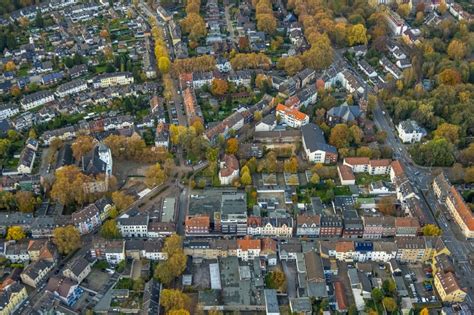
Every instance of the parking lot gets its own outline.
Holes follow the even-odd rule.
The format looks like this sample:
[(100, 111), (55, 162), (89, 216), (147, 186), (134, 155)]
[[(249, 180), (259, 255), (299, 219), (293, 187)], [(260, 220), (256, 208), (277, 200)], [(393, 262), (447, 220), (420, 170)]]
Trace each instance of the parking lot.
[(420, 264), (409, 264), (407, 265), (401, 265), (402, 273), (404, 276), (404, 280), (410, 296), (416, 299), (420, 302), (436, 302), (436, 295), (432, 283), (432, 279), (431, 275), (427, 274), (426, 269), (430, 267)]
[(87, 278), (83, 281), (82, 286), (87, 288), (93, 291), (98, 292), (108, 283), (111, 277), (111, 275), (107, 272), (96, 269), (93, 268)]

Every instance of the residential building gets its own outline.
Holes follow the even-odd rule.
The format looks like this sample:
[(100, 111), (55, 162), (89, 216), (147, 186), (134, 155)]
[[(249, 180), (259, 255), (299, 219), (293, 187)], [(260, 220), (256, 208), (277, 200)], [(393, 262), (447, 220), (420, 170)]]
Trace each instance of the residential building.
[(450, 192), (451, 186), (451, 185), (444, 172), (442, 172), (434, 178), (433, 181), (432, 188), (433, 186), (433, 191), (439, 200), (443, 203), (445, 203)]
[(91, 271), (91, 266), (89, 262), (83, 257), (78, 257), (67, 264), (63, 270), (62, 273), (65, 277), (69, 278), (75, 281), (79, 284), (88, 276)]
[(262, 225), (253, 229), (248, 227), (248, 233), (252, 235), (260, 235), (278, 237), (291, 237), (293, 233), (293, 220), (291, 217), (287, 218), (272, 218), (266, 217), (262, 219)]
[(101, 225), (102, 221), (100, 218), (100, 212), (95, 204), (91, 204), (78, 211), (74, 212), (71, 216), (72, 222), (82, 235), (87, 234), (92, 232)]
[(335, 163), (337, 160), (337, 149), (332, 146), (327, 144), (322, 131), (318, 126), (312, 123), (309, 123), (301, 127), (303, 147), (305, 151), (306, 158), (311, 162), (316, 163), (326, 163), (324, 164)]
[(428, 135), (427, 134), (426, 130), (418, 125), (416, 121), (412, 120), (407, 120), (400, 122), (397, 127), (397, 129), (399, 137), (403, 143), (411, 143), (420, 142), (423, 136)]
[(0, 315), (6, 315), (13, 314), (20, 304), (21, 305), (28, 297), (28, 295), (25, 286), (18, 283), (14, 283), (0, 291)]
[(3, 120), (11, 117), (14, 116), (19, 113), (19, 106), (16, 104), (1, 104), (0, 107), (0, 120)]
[(320, 237), (337, 237), (341, 236), (343, 227), (343, 221), (340, 217), (336, 216), (322, 215), (321, 220)]
[(28, 144), (28, 141), (24, 149), (22, 151), (20, 155), (19, 164), (18, 162), (17, 172), (21, 174), (31, 174), (33, 170), (34, 163), (36, 158), (36, 154), (38, 147), (38, 143), (36, 140), (30, 139), (36, 144), (32, 146)]
[(84, 290), (79, 286), (77, 282), (68, 278), (64, 277), (53, 276), (49, 280), (47, 285), (45, 289), (48, 292), (52, 293), (55, 297), (59, 298), (62, 302), (69, 306), (74, 305), (81, 296)]
[(388, 237), (395, 236), (396, 232), (395, 222), (395, 218), (391, 216), (379, 216), (375, 217), (371, 216), (363, 216), (362, 218), (364, 225), (364, 230), (363, 239), (378, 239), (384, 237)]
[(156, 129), (155, 140), (155, 145), (156, 147), (160, 147), (168, 149), (169, 145), (169, 125), (165, 123), (161, 122), (157, 125)]
[(38, 283), (42, 282), (55, 265), (54, 263), (43, 260), (39, 260), (32, 263), (26, 267), (20, 276), (23, 283), (32, 287), (37, 288)]
[(134, 79), (132, 73), (128, 72), (118, 72), (114, 73), (109, 73), (101, 74), (95, 77), (92, 81), (93, 87), (96, 88), (105, 88), (113, 86), (122, 85), (126, 85), (130, 84), (134, 82)]
[(292, 109), (282, 104), (278, 104), (276, 108), (276, 115), (280, 117), (282, 122), (293, 128), (300, 128), (305, 125), (309, 123), (309, 116), (301, 112), (296, 109)]
[(233, 181), (239, 177), (239, 163), (237, 159), (234, 155), (227, 154), (226, 153), (220, 163), (219, 179), (222, 186), (223, 185), (231, 185)]
[(244, 261), (252, 260), (260, 256), (261, 248), (261, 240), (259, 239), (252, 239), (248, 236), (242, 239), (237, 239), (237, 257), (238, 257)]
[(385, 12), (385, 17), (389, 28), (393, 34), (393, 35), (398, 36), (402, 35), (403, 32), (407, 29), (407, 25), (406, 25), (404, 20), (395, 12), (389, 9)]
[(191, 126), (195, 121), (199, 121), (202, 123), (204, 122), (202, 112), (200, 106), (198, 105), (194, 91), (192, 88), (187, 88), (183, 91), (184, 107), (188, 123)]
[(117, 226), (121, 233), (122, 237), (129, 238), (143, 238), (147, 237), (148, 233), (148, 229), (149, 217), (147, 214), (142, 214), (130, 215), (126, 213), (117, 219)]
[(97, 239), (93, 239), (92, 246), (90, 252), (92, 258), (100, 260), (106, 260), (109, 264), (113, 265), (117, 265), (121, 261), (125, 260), (125, 240), (113, 240)]
[(209, 234), (210, 230), (210, 220), (209, 216), (205, 215), (196, 215), (194, 216), (187, 216), (185, 220), (185, 227), (186, 235), (199, 234)]
[(49, 91), (39, 91), (32, 94), (30, 94), (24, 97), (20, 102), (22, 109), (26, 111), (48, 103), (54, 101), (55, 98), (53, 93)]
[(317, 214), (315, 215), (309, 215), (305, 214), (303, 215), (298, 215), (296, 221), (296, 235), (298, 236), (313, 237), (317, 237), (320, 235), (321, 221), (321, 216)]
[(411, 262), (409, 263), (424, 262), (425, 260), (425, 253), (427, 249), (425, 241), (422, 237), (398, 237), (394, 240), (397, 246), (397, 255), (396, 259), (402, 262)]
[(474, 238), (474, 214), (464, 200), (461, 194), (457, 190), (454, 186), (451, 186), (448, 197), (447, 196), (445, 204), (454, 220), (457, 223), (463, 234), (466, 238), (470, 239)]
[(395, 220), (396, 236), (417, 236), (420, 228), (419, 220), (415, 217), (396, 217)]
[(434, 285), (438, 294), (439, 294), (441, 301), (445, 303), (460, 303), (464, 301), (467, 295), (467, 292), (460, 285), (453, 272), (446, 272), (438, 271), (434, 276)]
[(77, 79), (77, 80), (70, 81), (59, 86), (57, 88), (55, 93), (57, 97), (63, 98), (70, 95), (79, 93), (80, 92), (87, 90), (88, 88), (87, 82), (81, 79)]
[(57, 251), (51, 241), (47, 239), (37, 239), (35, 240), (29, 240), (27, 250), (30, 260), (33, 261), (44, 260), (53, 263), (57, 260)]
[(337, 167), (338, 175), (342, 186), (343, 185), (355, 185), (356, 183), (356, 179), (352, 170), (349, 166), (345, 165), (338, 165)]

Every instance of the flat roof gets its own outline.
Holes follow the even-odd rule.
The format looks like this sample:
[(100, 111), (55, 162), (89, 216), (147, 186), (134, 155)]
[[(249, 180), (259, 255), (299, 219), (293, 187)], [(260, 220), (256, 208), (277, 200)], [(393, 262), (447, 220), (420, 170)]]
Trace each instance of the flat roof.
[(217, 263), (213, 263), (209, 264), (210, 275), (211, 285), (211, 289), (215, 289), (220, 290), (222, 289), (220, 275), (220, 271), (219, 264)]
[(176, 198), (172, 197), (169, 197), (164, 199), (163, 204), (161, 215), (161, 222), (174, 222), (175, 210)]

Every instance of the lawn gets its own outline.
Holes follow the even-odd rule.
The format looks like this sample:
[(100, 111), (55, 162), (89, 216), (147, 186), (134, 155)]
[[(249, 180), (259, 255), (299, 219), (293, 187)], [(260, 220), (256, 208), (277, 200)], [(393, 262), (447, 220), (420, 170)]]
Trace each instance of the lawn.
[(359, 185), (364, 185), (364, 186), (368, 185), (373, 182), (381, 180), (384, 181), (388, 181), (389, 179), (389, 175), (371, 175), (364, 173), (360, 173), (362, 174), (355, 174), (356, 180), (356, 184)]
[(338, 186), (334, 188), (334, 193), (336, 196), (341, 195), (351, 195), (351, 192), (348, 186)]

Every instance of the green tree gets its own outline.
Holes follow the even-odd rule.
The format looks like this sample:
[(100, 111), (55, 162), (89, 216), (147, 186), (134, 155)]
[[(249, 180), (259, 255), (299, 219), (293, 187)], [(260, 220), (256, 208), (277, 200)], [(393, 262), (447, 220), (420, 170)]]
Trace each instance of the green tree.
[(384, 296), (383, 292), (382, 290), (378, 288), (373, 288), (371, 292), (372, 299), (373, 299), (375, 303), (380, 303), (382, 300)]
[(391, 279), (385, 279), (382, 284), (382, 288), (386, 296), (387, 295), (393, 296), (396, 292), (396, 283)]
[(446, 138), (438, 138), (429, 141), (421, 145), (415, 147), (412, 151), (412, 156), (417, 164), (420, 164), (428, 166), (451, 166), (454, 162), (453, 147)]
[(424, 236), (440, 236), (442, 233), (442, 229), (437, 226), (433, 224), (428, 224), (424, 226), (423, 226), (421, 230)]

